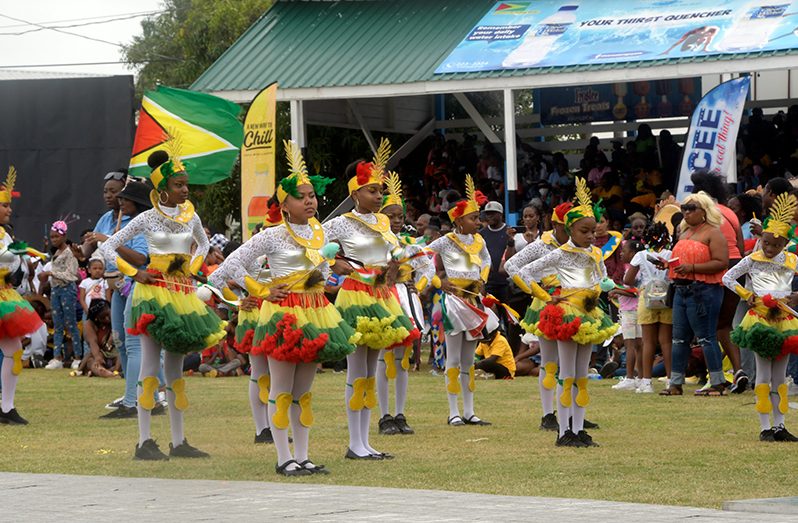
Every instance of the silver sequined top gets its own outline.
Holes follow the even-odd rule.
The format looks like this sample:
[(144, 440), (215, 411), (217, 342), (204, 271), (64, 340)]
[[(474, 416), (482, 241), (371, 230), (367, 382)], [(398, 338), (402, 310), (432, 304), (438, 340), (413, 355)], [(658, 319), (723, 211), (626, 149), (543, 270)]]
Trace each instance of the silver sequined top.
[[(470, 256), (466, 253), (453, 241), (446, 234), (431, 243), (428, 247), (428, 249), (437, 253), (441, 256), (442, 262), (448, 278), (458, 278), (472, 280), (480, 280), (483, 268), (491, 265), (491, 258), (485, 243), (479, 253), (479, 257), (481, 262), (479, 266), (473, 264), (470, 260)], [(474, 235), (463, 235), (454, 233), (461, 242), (466, 245), (472, 245), (475, 240)]]
[[(264, 279), (258, 277), (262, 264), (259, 260), (265, 255), (272, 276), (277, 278), (299, 271), (309, 270), (315, 267), (305, 255), (305, 248), (301, 246), (291, 237), (284, 224), (277, 226), (266, 228), (251, 238), (229, 256), (225, 260), (211, 275), (209, 279), (211, 284), (218, 288), (223, 288), (228, 280), (233, 280), (240, 286), (244, 287), (244, 277), (248, 275), (256, 279)], [(301, 238), (306, 239), (312, 238), (313, 232), (310, 225), (301, 225), (291, 224), (294, 233)], [(320, 269), (325, 279), (329, 276), (330, 270), (327, 263), (321, 265)]]
[(505, 261), (504, 267), (510, 279), (516, 274), (526, 265), (550, 253), (559, 248), (559, 244), (552, 234), (552, 242), (548, 243), (544, 242), (542, 237), (537, 239), (531, 243), (527, 244), (523, 249)]
[(169, 218), (153, 208), (138, 215), (126, 226), (109, 238), (100, 248), (101, 253), (106, 260), (115, 261), (117, 255), (116, 250), (128, 242), (137, 235), (143, 234), (147, 241), (150, 255), (157, 254), (190, 254), (193, 243), (198, 245), (193, 257), (200, 257), (204, 259), (209, 249), (209, 241), (205, 233), (199, 216), (195, 213), (187, 223), (181, 223)]
[(783, 251), (767, 262), (755, 261), (750, 255), (745, 257), (733, 267), (727, 271), (723, 277), (723, 285), (734, 291), (739, 278), (744, 275), (749, 275), (750, 289), (758, 298), (770, 294), (777, 299), (790, 295), (792, 282), (795, 271), (785, 266), (787, 254)]
[(578, 250), (575, 252), (557, 249), (525, 266), (518, 272), (523, 280), (539, 282), (546, 276), (557, 275), (563, 289), (579, 289), (592, 288), (599, 284), (607, 275), (606, 269), (603, 260), (597, 264), (590, 255), (590, 250), (577, 247), (569, 240), (568, 245)]

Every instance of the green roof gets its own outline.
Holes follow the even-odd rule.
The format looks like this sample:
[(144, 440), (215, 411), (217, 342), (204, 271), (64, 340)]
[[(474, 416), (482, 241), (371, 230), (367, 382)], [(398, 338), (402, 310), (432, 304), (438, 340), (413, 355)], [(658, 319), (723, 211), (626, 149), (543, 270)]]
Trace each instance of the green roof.
[(192, 85), (193, 89), (205, 91), (256, 91), (276, 80), (282, 89), (378, 85), (451, 80), (533, 76), (552, 73), (624, 69), (686, 63), (723, 61), (790, 54), (796, 51), (759, 52), (729, 55), (712, 55), (650, 61), (462, 73), (434, 74), (435, 70), (495, 3), (490, 0), (277, 0), (272, 7), (254, 24), (212, 65)]

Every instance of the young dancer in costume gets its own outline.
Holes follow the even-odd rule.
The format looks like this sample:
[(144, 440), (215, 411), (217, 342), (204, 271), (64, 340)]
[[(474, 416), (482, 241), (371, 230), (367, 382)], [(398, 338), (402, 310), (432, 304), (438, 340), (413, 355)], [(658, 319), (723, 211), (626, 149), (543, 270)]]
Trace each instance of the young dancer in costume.
[[(319, 252), (326, 242), (321, 224), (316, 220), (317, 198), (332, 180), (316, 176), (309, 176), (299, 148), (291, 142), (285, 142), (291, 174), (278, 185), (277, 194), (284, 217), (284, 224), (264, 229), (239, 248), (237, 277), (244, 276), (250, 295), (241, 306), (245, 309), (253, 306), (252, 296), (263, 298), (258, 321), (252, 341), (252, 356), (267, 356), (271, 379), (268, 408), (278, 460), (275, 472), (288, 476), (328, 473), (323, 465), (316, 465), (308, 457), (309, 430), (313, 422), (311, 386), (316, 372), (316, 363), (339, 360), (351, 353), (360, 335), (344, 322), (337, 310), (324, 296), (324, 283), (329, 275), (329, 265)], [(260, 284), (248, 276), (247, 268), (263, 254), (267, 257), (271, 275), (269, 283)], [(294, 437), (294, 454), (290, 451), (288, 433), (289, 424)]]
[[(172, 438), (169, 455), (173, 457), (208, 457), (205, 453), (188, 444), (183, 432), (183, 413), (189, 405), (182, 369), (185, 354), (202, 350), (214, 345), (226, 336), (224, 322), (197, 297), (193, 276), (198, 274), (209, 248), (209, 243), (200, 219), (188, 198), (188, 175), (179, 155), (179, 138), (172, 137), (167, 145), (169, 151), (156, 151), (147, 159), (152, 171), (150, 179), (155, 189), (149, 194), (154, 208), (140, 214), (103, 244), (101, 251), (106, 259), (114, 258), (117, 249), (139, 234), (143, 234), (148, 242), (150, 261), (146, 270), (138, 270), (120, 257), (116, 257), (116, 264), (123, 274), (133, 277), (137, 283), (132, 296), (132, 308), (127, 331), (140, 336), (142, 357), (138, 388), (139, 443), (136, 447), (134, 458), (144, 460), (168, 460), (150, 435), (151, 410), (155, 407), (154, 393), (159, 386), (158, 375), (161, 350), (165, 348), (164, 365)], [(192, 256), (192, 247), (195, 242), (197, 247)]]
[[(778, 197), (770, 209), (770, 215), (765, 221), (759, 249), (744, 258), (723, 276), (723, 284), (748, 302), (750, 309), (740, 324), (732, 333), (732, 340), (738, 345), (754, 351), (756, 363), (755, 408), (759, 415), (761, 428), (760, 441), (798, 441), (784, 426), (784, 416), (788, 410), (788, 387), (786, 383), (786, 370), (790, 354), (798, 354), (798, 319), (784, 305), (791, 292), (792, 281), (798, 267), (798, 256), (784, 250), (788, 242), (791, 228), (790, 223), (798, 206), (795, 196), (785, 193)], [(738, 279), (745, 275), (750, 278), (751, 289), (747, 289), (738, 283)]]
[[(239, 353), (248, 354), (250, 365), (248, 392), (251, 410), (256, 431), (254, 443), (269, 444), (274, 442), (269, 421), (268, 404), (270, 381), (268, 362), (265, 354), (260, 353), (256, 354), (252, 353), (252, 343), (260, 314), (262, 302), (260, 298), (254, 297), (254, 307), (239, 308), (235, 336), (235, 348)], [(240, 259), (243, 251), (239, 248), (228, 256), (224, 261), (209, 277), (209, 284), (220, 290), (228, 300), (239, 301), (239, 296), (246, 287), (245, 275), (260, 283), (266, 282), (271, 274), (269, 269), (264, 267), (265, 256), (255, 257), (245, 266)], [(276, 199), (270, 204), (268, 214), (264, 220), (264, 229), (283, 224), (282, 212)], [(239, 291), (232, 291), (230, 285), (236, 287)]]
[(12, 197), (16, 196), (13, 189), (16, 179), (16, 171), (12, 165), (9, 169), (4, 185), (0, 187), (0, 349), (3, 355), (2, 366), (2, 398), (0, 402), (0, 424), (25, 425), (29, 422), (19, 415), (14, 405), (16, 387), (22, 368), (22, 350), (21, 338), (36, 331), (42, 325), (42, 321), (29, 302), (21, 297), (10, 283), (10, 276), (20, 267), (21, 256), (28, 252), (27, 244), (15, 242), (5, 227), (10, 221), (12, 213), (11, 205)]
[[(437, 260), (438, 276), (432, 283), (443, 291), (442, 310), (446, 341), (446, 383), (449, 406), (448, 424), (455, 426), (470, 425), (491, 425), (474, 414), (474, 355), (478, 342), (482, 339), (489, 319), (497, 323), (488, 330), (498, 327), (497, 319), (484, 309), (479, 301), (491, 267), (491, 260), (484, 240), (478, 233), (480, 207), (485, 197), (476, 191), (471, 176), (466, 174), (466, 199), (458, 202), (448, 212), (456, 230), (432, 242), (427, 248), (438, 254)], [(463, 398), (463, 416), (459, 415), (458, 396), (462, 392)]]
[[(404, 413), (408, 384), (408, 373), (413, 346), (407, 346), (402, 350), (380, 350), (376, 379), (378, 400), (381, 416), (379, 423), (380, 434), (414, 434), (413, 430), (408, 424)], [(424, 290), (434, 275), (434, 265), (425, 257), (415, 259), (401, 266), (394, 289), (404, 312), (412, 322), (414, 327), (420, 331), (424, 328), (423, 308), (418, 294)], [(387, 192), (384, 196), (380, 212), (389, 218), (392, 233), (396, 234), (404, 248), (407, 256), (422, 254), (422, 249), (413, 243), (412, 238), (401, 234), (405, 221), (405, 205), (402, 194), (401, 181), (396, 173), (390, 172), (386, 181)], [(389, 383), (395, 379), (395, 416), (391, 416), (389, 404)]]
[[(528, 285), (522, 280), (518, 274), (521, 268), (534, 261), (545, 256), (567, 242), (569, 237), (565, 227), (566, 214), (574, 206), (570, 201), (557, 206), (553, 211), (551, 219), (553, 230), (545, 232), (537, 239), (506, 261), (504, 267), (508, 275), (519, 288), (527, 292), (531, 292)], [(540, 358), (539, 385), (543, 414), (541, 421), (540, 428), (544, 430), (558, 431), (557, 417), (554, 413), (554, 393), (557, 383), (557, 342), (544, 336), (537, 336), (540, 347)], [(552, 291), (561, 286), (555, 274), (543, 279), (542, 284), (547, 291)], [(542, 309), (542, 304), (538, 303), (534, 305), (536, 309)]]
[[(419, 332), (405, 314), (392, 290), (402, 252), (399, 240), (390, 229), (389, 219), (378, 212), (382, 204), (385, 165), (390, 155), (390, 144), (383, 138), (373, 162), (357, 162), (347, 167), (347, 173), (353, 175), (348, 183), (349, 192), (355, 203), (355, 210), (324, 223), (324, 230), (328, 240), (339, 242), (349, 266), (339, 262), (348, 275), (337, 295), (336, 304), (346, 322), (361, 334), (356, 351), (347, 357), (347, 380), (345, 396), (350, 439), (346, 459), (385, 459), (393, 456), (375, 450), (369, 443), (369, 426), (371, 410), (377, 406), (376, 389), (377, 361), (381, 350), (406, 349), (419, 337)], [(385, 359), (394, 358), (393, 354), (386, 354)]]
[[(530, 307), (522, 324), (527, 331), (557, 341), (559, 362), (558, 413), (560, 424), (557, 445), (581, 447), (597, 445), (584, 429), (585, 410), (589, 402), (587, 373), (593, 344), (600, 344), (612, 337), (618, 328), (597, 304), (602, 288), (600, 284), (607, 276), (601, 249), (593, 245), (596, 220), (604, 211), (598, 206), (594, 206), (584, 179), (576, 178), (576, 205), (565, 215), (565, 224), (570, 240), (558, 249), (522, 268), (517, 275), (536, 299)], [(549, 275), (556, 275), (562, 286), (551, 295), (536, 283)], [(563, 422), (572, 413), (572, 427)], [(574, 385), (578, 391), (574, 398)]]

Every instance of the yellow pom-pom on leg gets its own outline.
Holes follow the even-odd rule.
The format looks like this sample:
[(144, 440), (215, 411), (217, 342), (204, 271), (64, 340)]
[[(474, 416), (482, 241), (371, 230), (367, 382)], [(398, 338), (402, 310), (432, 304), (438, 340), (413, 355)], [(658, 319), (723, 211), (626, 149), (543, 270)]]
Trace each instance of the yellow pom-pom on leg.
[(366, 378), (365, 392), (364, 397), (364, 407), (369, 409), (373, 409), (377, 404), (376, 387), (376, 377), (373, 376)]
[(387, 379), (392, 380), (396, 378), (397, 371), (393, 351), (386, 350), (384, 353), (385, 373)]
[(779, 398), (778, 409), (781, 414), (785, 414), (789, 411), (788, 390), (788, 384), (784, 383), (778, 386), (777, 390)]
[(446, 374), (448, 379), (447, 388), (448, 393), (453, 394), (460, 394), (461, 390), (460, 382), (459, 377), (459, 368), (454, 367), (446, 370)]
[(767, 383), (756, 384), (754, 389), (756, 400), (755, 408), (758, 413), (763, 414), (769, 414), (772, 410), (772, 403), (770, 397), (770, 387)]
[(578, 391), (575, 401), (576, 405), (583, 408), (589, 405), (590, 401), (589, 393), (587, 389), (588, 381), (588, 377), (583, 377), (576, 380)]
[(298, 403), (301, 410), (299, 418), (301, 424), (305, 427), (312, 427), (314, 420), (314, 415), (312, 409), (312, 394), (309, 390), (301, 396)]
[(542, 382), (543, 387), (548, 390), (553, 390), (556, 386), (557, 383), (556, 376), (558, 366), (556, 361), (550, 361), (543, 365), (543, 368), (546, 374)]
[(13, 375), (17, 376), (17, 375), (21, 374), (23, 368), (22, 364), (22, 360), (23, 350), (19, 349), (13, 353), (13, 363), (11, 371)]
[(401, 367), (404, 371), (408, 371), (410, 367), (410, 358), (413, 352), (413, 347), (406, 347), (403, 356), (401, 360)]
[(175, 396), (174, 405), (177, 410), (184, 411), (189, 407), (189, 401), (186, 392), (186, 383), (184, 378), (180, 378), (172, 382), (171, 389)]
[(572, 403), (572, 391), (574, 380), (575, 379), (571, 377), (563, 378), (563, 382), (562, 386), (563, 390), (560, 396), (560, 400), (561, 404), (565, 407), (571, 407)]
[(264, 374), (258, 378), (257, 382), (259, 389), (259, 399), (264, 405), (268, 404), (270, 388), (270, 375)]
[(349, 409), (355, 411), (361, 411), (364, 407), (364, 399), (366, 383), (366, 378), (360, 377), (362, 378), (356, 378), (352, 384), (353, 393), (349, 401)]
[(289, 425), (289, 408), (293, 400), (292, 394), (285, 392), (278, 395), (274, 401), (276, 409), (272, 417), (272, 423), (275, 428), (280, 429), (287, 429)]
[(154, 396), (159, 386), (158, 378), (153, 376), (143, 378), (139, 385), (142, 387), (142, 392), (138, 398), (138, 403), (144, 410), (152, 410), (155, 406), (155, 398)]

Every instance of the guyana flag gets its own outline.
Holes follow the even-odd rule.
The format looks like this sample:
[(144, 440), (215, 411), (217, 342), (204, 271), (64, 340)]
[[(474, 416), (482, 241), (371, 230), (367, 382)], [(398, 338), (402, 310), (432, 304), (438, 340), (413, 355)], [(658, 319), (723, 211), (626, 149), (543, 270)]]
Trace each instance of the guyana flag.
[(129, 171), (132, 176), (149, 177), (151, 169), (147, 166), (147, 159), (151, 153), (163, 147), (171, 132), (180, 135), (182, 145), (181, 157), (192, 184), (212, 184), (228, 177), (237, 159), (243, 139), (243, 126), (238, 117), (241, 109), (237, 104), (209, 94), (161, 86), (155, 90), (146, 92), (143, 97), (138, 126), (134, 141)]

